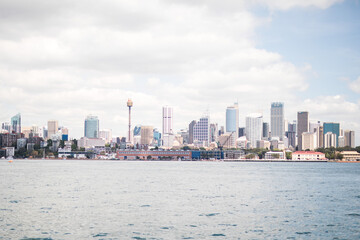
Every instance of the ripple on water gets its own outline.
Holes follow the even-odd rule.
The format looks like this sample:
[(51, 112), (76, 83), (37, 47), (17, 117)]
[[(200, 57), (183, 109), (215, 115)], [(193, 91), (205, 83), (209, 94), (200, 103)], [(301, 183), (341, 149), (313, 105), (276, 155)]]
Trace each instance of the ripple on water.
[(139, 236), (136, 236), (132, 237), (133, 239), (142, 240), (146, 240), (146, 238), (138, 237)]
[(296, 232), (296, 234), (301, 235), (308, 235), (312, 233), (310, 232)]
[(346, 214), (346, 216), (355, 217), (360, 217), (360, 214), (356, 213), (349, 213), (351, 214)]
[(221, 236), (225, 237), (227, 235), (223, 234), (219, 233), (221, 234), (212, 234), (211, 236), (217, 237), (221, 237)]
[(198, 216), (205, 216), (210, 217), (215, 216), (221, 214), (219, 213), (211, 213), (207, 214), (201, 214)]
[(94, 238), (97, 237), (103, 237), (108, 235), (108, 233), (99, 233), (93, 236)]
[(141, 207), (151, 207), (151, 205), (141, 205)]
[(33, 238), (29, 237), (31, 238), (25, 237), (20, 240), (54, 240), (51, 238)]

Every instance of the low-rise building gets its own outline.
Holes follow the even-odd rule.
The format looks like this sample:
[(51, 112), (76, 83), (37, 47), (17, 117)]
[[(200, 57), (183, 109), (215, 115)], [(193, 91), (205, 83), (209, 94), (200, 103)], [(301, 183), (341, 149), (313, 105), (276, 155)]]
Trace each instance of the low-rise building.
[(297, 151), (292, 153), (292, 160), (297, 161), (311, 161), (326, 160), (325, 155), (324, 153), (312, 151)]
[(270, 152), (266, 152), (265, 155), (265, 159), (285, 159), (284, 152), (278, 152), (268, 151)]
[(343, 159), (341, 160), (348, 161), (360, 161), (360, 153), (359, 153), (356, 151), (341, 151), (343, 152), (339, 152), (343, 155)]

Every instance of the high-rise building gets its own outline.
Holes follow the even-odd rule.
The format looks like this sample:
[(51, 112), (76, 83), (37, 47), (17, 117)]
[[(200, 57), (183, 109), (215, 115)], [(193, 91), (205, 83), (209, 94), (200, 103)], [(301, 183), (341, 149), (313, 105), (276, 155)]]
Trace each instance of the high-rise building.
[(21, 133), (21, 115), (19, 112), (18, 114), (12, 117), (11, 120), (11, 129), (12, 127), (11, 131), (15, 133)]
[(316, 121), (318, 122), (310, 122), (309, 125), (309, 132), (313, 133), (317, 131), (318, 127), (322, 126), (321, 125), (320, 121)]
[(263, 122), (263, 132), (262, 137), (264, 140), (268, 140), (269, 138), (269, 123), (265, 122)]
[(321, 125), (317, 127), (316, 131), (315, 131), (317, 135), (317, 139), (318, 143), (317, 142), (318, 148), (323, 148), (324, 146), (324, 136), (323, 125), (322, 127)]
[(309, 113), (307, 112), (298, 112), (297, 115), (297, 128), (298, 146), (298, 150), (303, 150), (302, 147), (302, 133), (307, 132), (309, 132)]
[(5, 123), (2, 123), (2, 125), (1, 129), (5, 130), (9, 133), (11, 133), (11, 124), (7, 122), (3, 122)]
[(239, 127), (239, 112), (238, 103), (236, 103), (232, 106), (227, 107), (226, 112), (226, 132), (230, 133), (234, 132), (236, 134), (233, 134), (237, 139)]
[(317, 147), (317, 140), (316, 133), (307, 132), (303, 132), (305, 133), (302, 133), (302, 149), (304, 150), (308, 150), (312, 151), (316, 149)]
[(296, 123), (294, 122), (292, 123), (288, 123), (288, 130), (285, 135), (288, 139), (288, 146), (290, 146), (294, 148), (296, 147)]
[(355, 148), (355, 132), (350, 130), (345, 130), (344, 133), (345, 146), (348, 146), (352, 148)]
[(246, 132), (245, 134), (245, 127), (241, 127), (240, 129), (239, 127), (239, 135), (238, 136), (239, 138), (245, 136)]
[(210, 125), (210, 142), (216, 142), (218, 138), (218, 125), (217, 123), (213, 123), (211, 124)]
[(246, 137), (248, 141), (250, 141), (252, 148), (255, 148), (256, 146), (256, 142), (259, 140), (261, 140), (263, 133), (263, 128), (262, 130), (263, 124), (263, 119), (262, 114), (254, 113), (249, 115), (246, 118)]
[(153, 127), (151, 126), (142, 126), (141, 129), (141, 138), (140, 143), (143, 145), (148, 145), (152, 144), (153, 138), (154, 136), (153, 131)]
[(271, 104), (271, 137), (279, 137), (282, 141), (285, 134), (284, 119), (284, 103), (280, 102), (274, 102), (272, 103)]
[(169, 134), (173, 133), (173, 108), (171, 107), (166, 106), (162, 108), (162, 131), (163, 135), (165, 134)]
[(52, 138), (52, 136), (56, 134), (58, 131), (58, 121), (56, 120), (49, 120), (48, 123), (48, 132), (47, 134), (48, 138)]
[(103, 129), (99, 131), (99, 138), (100, 138), (104, 139), (106, 144), (109, 144), (112, 140), (112, 131), (109, 129)]
[(140, 136), (141, 132), (141, 125), (136, 125), (134, 128), (133, 132), (133, 136)]
[(324, 134), (324, 148), (336, 147), (338, 143), (337, 142), (337, 138), (336, 134), (331, 132), (328, 132)]
[(324, 122), (323, 124), (324, 134), (331, 132), (332, 133), (336, 135), (336, 143), (335, 147), (337, 147), (338, 146), (337, 139), (340, 135), (340, 124), (338, 123), (328, 122)]
[(84, 128), (84, 136), (88, 138), (99, 138), (99, 120), (97, 116), (94, 116), (90, 115), (85, 119)]
[(197, 121), (193, 128), (193, 139), (194, 143), (205, 146), (209, 146), (210, 140), (210, 118), (207, 116), (201, 118), (200, 119), (198, 122)]
[(189, 144), (192, 144), (194, 141), (194, 127), (196, 123), (196, 122), (194, 119), (189, 125)]

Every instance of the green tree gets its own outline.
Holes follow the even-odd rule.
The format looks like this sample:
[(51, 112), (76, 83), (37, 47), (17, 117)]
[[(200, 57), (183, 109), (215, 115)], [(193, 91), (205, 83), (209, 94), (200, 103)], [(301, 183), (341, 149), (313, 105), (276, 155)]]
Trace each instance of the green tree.
[(279, 159), (280, 155), (281, 154), (272, 154), (272, 158), (275, 159)]
[(64, 140), (60, 140), (59, 146), (60, 148), (64, 148), (65, 145), (65, 141)]
[(286, 159), (292, 159), (292, 153), (290, 152), (286, 152)]
[(147, 157), (147, 160), (151, 160), (152, 158), (151, 154), (150, 156), (149, 154)]
[(249, 154), (244, 157), (247, 159), (254, 159), (255, 158), (255, 154), (253, 153)]

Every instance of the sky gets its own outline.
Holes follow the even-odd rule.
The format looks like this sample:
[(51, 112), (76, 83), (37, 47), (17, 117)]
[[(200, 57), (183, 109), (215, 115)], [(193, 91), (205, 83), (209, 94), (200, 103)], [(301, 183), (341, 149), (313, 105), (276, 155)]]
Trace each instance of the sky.
[(271, 102), (284, 101), (286, 119), (291, 122), (296, 119), (297, 111), (309, 111), (310, 121), (340, 122), (341, 128), (355, 130), (356, 146), (360, 144), (360, 0), (354, 0), (293, 0), (252, 0), (204, 1), (179, 0), (169, 1), (162, 0), (132, 1), (111, 0), (99, 1), (67, 1), (37, 0), (31, 1), (1, 0), (0, 5), (0, 122), (9, 122), (11, 117), (20, 112), (23, 126), (39, 125), (44, 127), (50, 119), (58, 120), (60, 126), (68, 127), (70, 137), (79, 138), (84, 134), (84, 119), (91, 114), (99, 117), (101, 129), (112, 129), (114, 136), (126, 136), (128, 121), (127, 99), (131, 98), (134, 103), (132, 110), (132, 125), (151, 125), (161, 130), (161, 108), (166, 105), (174, 107), (174, 130), (186, 129), (189, 123), (209, 113), (211, 121), (224, 127), (226, 107), (238, 101), (240, 114), (240, 126), (244, 126), (246, 115), (256, 112), (262, 113), (265, 121), (269, 122)]

